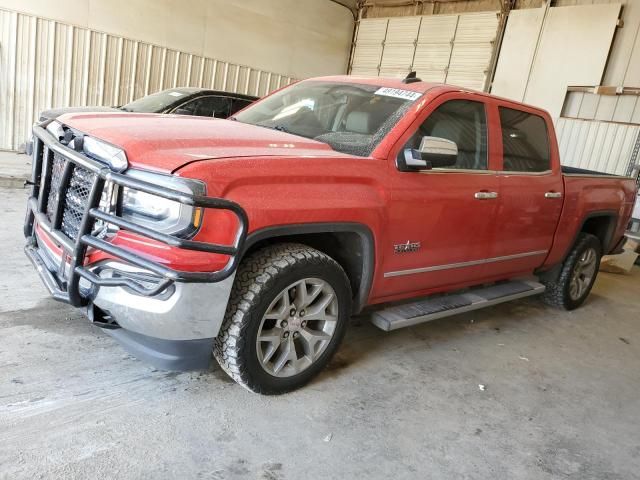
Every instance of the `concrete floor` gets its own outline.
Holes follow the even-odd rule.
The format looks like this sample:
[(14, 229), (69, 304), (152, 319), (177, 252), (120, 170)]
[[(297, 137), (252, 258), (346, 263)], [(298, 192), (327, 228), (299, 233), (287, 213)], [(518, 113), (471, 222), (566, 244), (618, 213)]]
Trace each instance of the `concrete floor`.
[(264, 397), (252, 394), (230, 381), (216, 366), (205, 372), (175, 374), (155, 370), (125, 354), (116, 343), (72, 309), (49, 300), (22, 252), (21, 226), (25, 196), (20, 190), (0, 190), (0, 238), (6, 254), (0, 270), (0, 479), (66, 478), (339, 479), (422, 479), (625, 479), (640, 478), (640, 268), (629, 276), (601, 274), (588, 304), (572, 313), (548, 309), (534, 298), (387, 334), (357, 318), (332, 366), (304, 390), (280, 397)]
[(31, 158), (24, 154), (19, 154), (15, 152), (4, 151), (0, 150), (0, 188), (4, 188), (8, 187), (15, 188), (22, 188), (24, 183), (31, 175)]

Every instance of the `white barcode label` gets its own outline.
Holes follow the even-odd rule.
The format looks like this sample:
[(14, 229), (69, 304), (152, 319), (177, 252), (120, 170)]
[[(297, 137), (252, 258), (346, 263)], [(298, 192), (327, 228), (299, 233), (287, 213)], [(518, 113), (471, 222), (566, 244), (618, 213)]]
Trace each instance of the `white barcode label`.
[(421, 94), (423, 93), (406, 90), (387, 87), (382, 87), (375, 91), (375, 95), (379, 95), (393, 97), (412, 101), (416, 100), (423, 95)]

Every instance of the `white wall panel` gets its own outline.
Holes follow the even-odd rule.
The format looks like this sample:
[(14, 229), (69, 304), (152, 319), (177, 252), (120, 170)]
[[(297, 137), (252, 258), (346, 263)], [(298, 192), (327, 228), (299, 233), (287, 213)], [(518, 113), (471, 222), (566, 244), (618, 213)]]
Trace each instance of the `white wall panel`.
[(389, 19), (380, 66), (380, 75), (385, 76), (406, 76), (411, 70), (413, 62), (416, 43), (420, 26), (421, 17), (399, 17)]
[(554, 118), (559, 118), (564, 101), (567, 87), (571, 85), (599, 85), (602, 79), (620, 11), (620, 4), (605, 4), (570, 7), (555, 7), (549, 9), (532, 67), (524, 98), (525, 102), (547, 109)]
[(509, 17), (492, 87), (492, 93), (545, 108), (555, 118), (559, 117), (563, 108), (576, 108), (590, 112), (589, 118), (612, 120), (617, 107), (615, 98), (606, 99), (590, 98), (581, 94), (566, 99), (567, 86), (586, 85), (600, 85), (603, 79), (621, 7), (620, 3), (611, 2), (585, 5), (550, 7), (545, 18), (545, 8), (512, 11)]
[(434, 15), (422, 17), (420, 29), (415, 52), (413, 67), (419, 77), (426, 81), (445, 83), (447, 74), (451, 57), (452, 46), (455, 36), (459, 18), (459, 15)]
[(118, 105), (152, 92), (177, 86), (191, 86), (212, 88), (261, 96), (293, 81), (292, 77), (176, 50), (20, 13), (0, 9), (0, 149), (15, 150), (23, 148), (32, 124), (41, 110), (54, 107), (94, 105)]
[[(623, 26), (617, 28), (601, 85), (623, 87), (636, 87), (640, 85), (640, 2), (636, 0), (575, 0), (571, 2), (564, 0), (556, 2), (557, 6), (616, 3), (621, 3), (623, 7), (622, 14)], [(567, 92), (562, 116), (587, 119), (600, 119), (606, 121), (640, 123), (640, 107), (635, 96), (629, 95), (621, 95), (606, 99), (602, 96), (579, 92)], [(577, 112), (573, 106), (580, 105)]]
[(385, 45), (390, 44), (414, 44), (417, 38), (420, 27), (420, 23), (421, 17), (413, 16), (415, 17), (397, 17), (389, 19), (385, 41)]
[(497, 95), (512, 99), (520, 100), (524, 98), (525, 91), (544, 17), (544, 8), (530, 8), (510, 11), (494, 77), (491, 88), (491, 92)]
[(370, 74), (378, 75), (383, 51), (384, 42), (387, 30), (388, 19), (364, 19), (359, 22), (357, 32), (357, 41), (353, 52), (353, 56), (351, 64), (351, 73), (355, 75), (359, 74), (366, 75), (370, 72), (376, 72)]
[(443, 82), (480, 90), (484, 88), (496, 37), (498, 22), (497, 12), (485, 12), (454, 15), (443, 15), (400, 17), (368, 19), (360, 20), (350, 73), (356, 75), (405, 76), (410, 70), (415, 70), (420, 78), (426, 81)]
[(563, 117), (557, 120), (556, 128), (560, 152), (561, 164), (626, 176), (634, 147), (640, 134), (640, 125), (635, 125), (565, 118)]

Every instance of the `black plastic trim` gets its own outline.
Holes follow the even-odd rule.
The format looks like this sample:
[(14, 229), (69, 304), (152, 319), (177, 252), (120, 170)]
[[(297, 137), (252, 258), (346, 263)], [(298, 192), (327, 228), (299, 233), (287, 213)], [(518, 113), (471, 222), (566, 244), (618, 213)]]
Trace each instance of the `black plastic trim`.
[(151, 337), (121, 328), (101, 328), (116, 339), (124, 349), (137, 358), (149, 363), (160, 370), (176, 371), (203, 370), (209, 368), (212, 356), (212, 347), (214, 339), (210, 338), (190, 340), (168, 340)]
[(579, 236), (582, 232), (587, 221), (593, 218), (607, 217), (613, 219), (610, 227), (606, 234), (606, 245), (603, 245), (603, 254), (612, 254), (616, 247), (609, 248), (613, 241), (613, 236), (617, 225), (618, 217), (617, 213), (612, 210), (603, 210), (591, 212), (584, 216), (579, 228), (576, 231), (573, 239), (559, 263), (543, 270), (539, 269), (534, 272), (538, 277), (551, 281), (555, 280), (560, 274), (562, 266), (571, 252)]
[(366, 306), (373, 281), (375, 266), (375, 246), (374, 237), (369, 227), (363, 224), (351, 222), (337, 223), (326, 222), (321, 223), (308, 223), (266, 227), (251, 233), (247, 238), (242, 253), (242, 258), (252, 246), (261, 241), (281, 237), (309, 234), (332, 233), (344, 232), (357, 234), (361, 239), (363, 247), (363, 254), (362, 277), (359, 290), (355, 297), (353, 307), (354, 313), (358, 313)]
[(618, 215), (616, 211), (612, 210), (602, 210), (588, 213), (583, 219), (579, 230), (575, 234), (574, 240), (565, 257), (568, 256), (580, 233), (583, 232), (584, 227), (588, 220), (595, 218), (605, 217), (613, 220), (610, 224), (605, 236), (605, 238), (602, 247), (603, 254), (608, 254), (612, 249), (612, 243), (614, 240), (613, 236), (618, 223)]
[(624, 252), (624, 247), (628, 240), (627, 236), (623, 236), (613, 248), (610, 252), (611, 255), (615, 255), (620, 254)]

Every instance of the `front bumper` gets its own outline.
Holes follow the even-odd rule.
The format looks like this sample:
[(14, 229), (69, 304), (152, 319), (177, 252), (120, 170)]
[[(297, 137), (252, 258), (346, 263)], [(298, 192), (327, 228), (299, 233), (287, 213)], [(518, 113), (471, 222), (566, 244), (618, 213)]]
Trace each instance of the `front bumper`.
[[(92, 321), (109, 332), (138, 357), (148, 360), (162, 368), (179, 369), (204, 366), (204, 355), (210, 359), (211, 341), (220, 329), (248, 226), (246, 214), (236, 203), (222, 199), (190, 195), (131, 178), (123, 174), (111, 171), (104, 165), (60, 143), (42, 127), (36, 126), (34, 132), (32, 187), (24, 227), (27, 244), (24, 251), (37, 270), (44, 284), (55, 299), (84, 309)], [(232, 246), (182, 239), (130, 223), (115, 215), (99, 210), (100, 197), (109, 182), (200, 208), (222, 209), (232, 212), (238, 220), (238, 229)], [(93, 233), (96, 220), (165, 244), (172, 249), (194, 250), (229, 257), (223, 269), (209, 272), (176, 270), (145, 257), (133, 250), (112, 244), (109, 240)], [(71, 238), (61, 229), (66, 202), (65, 197), (74, 170), (79, 168), (91, 172), (95, 179), (88, 196), (76, 238)], [(64, 171), (53, 187), (51, 159), (54, 154), (65, 157)], [(92, 251), (102, 251), (112, 259), (87, 266), (87, 256)], [(51, 250), (54, 246), (62, 253), (57, 255)], [(193, 362), (194, 354), (200, 360)]]
[[(235, 274), (222, 281), (213, 283), (176, 283), (156, 296), (141, 296), (125, 287), (100, 287), (92, 296), (92, 304), (114, 320), (121, 328), (144, 335), (164, 340), (190, 340), (216, 337), (223, 320)], [(116, 271), (133, 271), (128, 266), (109, 262), (102, 265), (99, 275), (104, 278), (108, 275), (112, 267)]]

